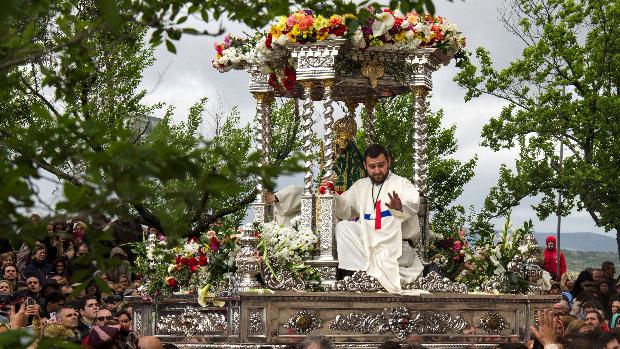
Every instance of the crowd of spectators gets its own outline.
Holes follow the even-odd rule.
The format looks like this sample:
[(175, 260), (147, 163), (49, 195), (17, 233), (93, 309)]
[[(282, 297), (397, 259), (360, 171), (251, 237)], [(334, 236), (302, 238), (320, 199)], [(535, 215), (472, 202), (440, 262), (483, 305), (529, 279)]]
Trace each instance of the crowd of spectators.
[[(128, 251), (116, 241), (107, 241), (107, 245), (99, 246), (110, 250), (105, 253), (109, 258), (101, 269), (92, 257), (88, 234), (88, 225), (85, 220), (77, 219), (68, 221), (56, 221), (48, 224), (46, 237), (30, 245), (25, 243), (20, 246), (4, 246), (0, 252), (0, 333), (20, 328), (25, 330), (37, 338), (45, 337), (60, 338), (93, 349), (162, 349), (162, 343), (155, 337), (138, 337), (132, 328), (131, 308), (125, 303), (125, 296), (135, 293), (140, 284), (140, 279), (131, 274)], [(40, 218), (35, 215), (31, 217), (33, 224), (39, 223)], [(36, 349), (36, 340), (31, 346)]]
[[(92, 257), (87, 222), (79, 220), (57, 221), (48, 225), (45, 238), (32, 244), (23, 244), (17, 247), (0, 249), (0, 333), (22, 327), (37, 337), (61, 338), (92, 349), (106, 348), (123, 349), (159, 349), (164, 347), (156, 337), (139, 338), (132, 329), (132, 312), (124, 301), (126, 296), (135, 293), (140, 284), (140, 279), (131, 273), (129, 250), (120, 243), (112, 241), (106, 252), (110, 259), (101, 269)], [(620, 349), (620, 277), (617, 277), (614, 262), (604, 262), (600, 269), (592, 268), (582, 271), (575, 279), (565, 272), (565, 264), (561, 255), (561, 270), (553, 276), (560, 281), (552, 285), (550, 293), (558, 296), (559, 301), (550, 309), (539, 314), (539, 326), (531, 329), (534, 337), (528, 344), (510, 343), (499, 345), (501, 349), (519, 348), (570, 349), (592, 348), (601, 349)], [(334, 344), (326, 337), (309, 337), (296, 347), (307, 349), (330, 349)], [(555, 251), (555, 241), (547, 240), (544, 262), (551, 268), (557, 261)], [(388, 341), (378, 348), (418, 348), (415, 344), (404, 345)], [(32, 220), (35, 224), (39, 218), (33, 214)]]

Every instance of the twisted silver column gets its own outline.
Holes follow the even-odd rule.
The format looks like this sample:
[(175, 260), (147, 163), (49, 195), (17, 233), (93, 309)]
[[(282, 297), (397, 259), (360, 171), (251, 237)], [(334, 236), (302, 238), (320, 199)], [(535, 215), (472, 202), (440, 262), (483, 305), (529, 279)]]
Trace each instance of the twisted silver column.
[[(265, 93), (261, 92), (257, 92), (253, 94), (256, 100), (256, 108), (255, 121), (259, 128), (256, 138), (257, 142), (256, 147), (258, 152), (264, 156), (265, 152), (265, 134), (264, 111), (264, 106), (263, 104), (265, 96)], [(257, 203), (263, 203), (263, 195), (264, 189), (262, 183), (262, 177), (260, 177), (257, 186), (258, 194), (256, 200)]]
[[(333, 166), (334, 168), (334, 148), (333, 144), (334, 138), (333, 126), (334, 122), (333, 114), (334, 110), (333, 105), (332, 89), (334, 82), (333, 80), (323, 80), (324, 94), (323, 100), (324, 114), (324, 128), (325, 132), (324, 136), (325, 142), (325, 163), (324, 167), (325, 171), (323, 179), (332, 180), (334, 173)], [(330, 190), (327, 187), (326, 190)]]
[(303, 119), (303, 134), (302, 138), (303, 144), (302, 148), (304, 156), (307, 157), (304, 164), (305, 171), (304, 182), (304, 194), (311, 194), (313, 186), (312, 159), (311, 161), (312, 149), (312, 127), (314, 122), (313, 118), (314, 110), (313, 102), (311, 96), (313, 81), (303, 81), (301, 83), (304, 88)]
[(427, 144), (428, 142), (427, 135), (426, 110), (426, 97), (429, 91), (424, 87), (415, 86), (411, 88), (413, 101), (413, 130), (414, 174), (414, 183), (418, 189), (421, 195), (426, 195), (428, 190), (427, 180), (428, 174)]
[(365, 101), (365, 105), (366, 113), (364, 123), (366, 134), (366, 145), (368, 146), (375, 143), (374, 138), (375, 140), (374, 133), (375, 135), (374, 124), (374, 112), (376, 104), (376, 100), (374, 96), (369, 96)]
[(267, 92), (264, 96), (262, 103), (263, 107), (263, 124), (262, 129), (264, 133), (263, 135), (264, 149), (264, 163), (271, 164), (272, 160), (272, 147), (271, 149), (272, 141), (272, 114), (274, 98), (273, 94)]

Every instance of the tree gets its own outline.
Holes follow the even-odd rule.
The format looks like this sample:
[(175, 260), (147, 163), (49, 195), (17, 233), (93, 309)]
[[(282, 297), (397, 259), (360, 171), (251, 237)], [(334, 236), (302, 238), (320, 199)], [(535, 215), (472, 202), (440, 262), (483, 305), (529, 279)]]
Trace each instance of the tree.
[[(461, 195), (464, 185), (473, 177), (477, 156), (465, 162), (450, 158), (458, 149), (457, 141), (454, 137), (456, 124), (444, 129), (440, 124), (444, 116), (443, 110), (427, 113), (428, 154), (429, 162), (428, 194), (431, 204), (430, 208), (432, 216), (431, 223), (435, 231), (439, 233), (457, 229), (465, 223), (464, 217), (465, 211), (461, 205), (451, 205), (453, 201)], [(413, 125), (413, 113), (410, 93), (390, 99), (384, 99), (377, 103), (374, 116), (375, 137), (374, 141), (385, 146), (390, 154), (395, 154), (392, 166), (394, 172), (406, 178), (413, 178), (413, 130), (409, 127), (397, 127), (393, 125)], [(365, 149), (365, 135), (362, 131), (357, 143), (360, 149)]]
[[(503, 21), (507, 29), (519, 37), (526, 46), (521, 56), (500, 72), (496, 70), (487, 50), (480, 48), (475, 51), (479, 66), (468, 60), (454, 80), (467, 90), (466, 101), (484, 94), (493, 95), (508, 102), (499, 115), (491, 118), (482, 130), (483, 144), (494, 150), (507, 149), (518, 146), (519, 152), (514, 171), (504, 164), (500, 169), (500, 178), (485, 200), (480, 222), (505, 214), (525, 197), (541, 197), (534, 207), (541, 220), (558, 211), (565, 215), (575, 208), (589, 213), (596, 225), (608, 231), (614, 229), (620, 232), (620, 122), (620, 39), (620, 1), (589, 0), (581, 2), (569, 0), (515, 0), (512, 5), (513, 11), (504, 15)], [(561, 142), (567, 150), (562, 164), (556, 151)], [(558, 208), (555, 196), (559, 190), (564, 200)], [(620, 235), (616, 236), (620, 251)]]

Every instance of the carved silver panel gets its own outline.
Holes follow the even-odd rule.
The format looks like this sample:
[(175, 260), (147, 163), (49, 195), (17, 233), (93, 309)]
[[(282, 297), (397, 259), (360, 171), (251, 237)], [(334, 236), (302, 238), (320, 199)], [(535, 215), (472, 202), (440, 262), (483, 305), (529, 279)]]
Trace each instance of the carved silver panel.
[(240, 333), (240, 308), (236, 306), (230, 308), (230, 324), (231, 334), (234, 335), (239, 335)]
[(172, 314), (160, 317), (157, 322), (157, 326), (159, 334), (182, 334), (188, 339), (198, 334), (221, 333), (225, 333), (227, 328), (227, 322), (224, 314), (219, 312), (204, 313), (197, 309), (193, 308), (185, 308), (182, 314)]
[(134, 311), (133, 320), (133, 328), (136, 333), (141, 334), (142, 334), (143, 327), (142, 316), (142, 312), (138, 311)]
[(261, 336), (265, 335), (265, 331), (266, 327), (265, 322), (265, 316), (263, 307), (256, 309), (248, 309), (248, 336)]
[(301, 334), (306, 334), (311, 332), (321, 327), (322, 325), (322, 321), (317, 315), (312, 312), (302, 310), (297, 313), (287, 321), (283, 326), (288, 329), (293, 329), (296, 333)]
[(317, 260), (326, 261), (335, 261), (337, 257), (337, 252), (334, 228), (336, 220), (335, 211), (335, 197), (331, 194), (326, 194), (319, 197), (320, 203), (320, 228), (319, 232), (320, 254)]
[(386, 291), (376, 278), (369, 275), (363, 271), (356, 271), (352, 276), (348, 276), (341, 280), (335, 282), (331, 287), (331, 291), (340, 291), (363, 292), (380, 292), (378, 291), (386, 292)]
[(264, 266), (262, 275), (264, 282), (267, 287), (272, 290), (304, 291), (306, 287), (305, 281), (301, 278), (295, 277), (291, 271), (285, 270), (276, 265), (272, 263), (272, 268), (275, 272), (275, 275), (270, 269)]
[(411, 334), (422, 334), (426, 335), (435, 334), (456, 334), (460, 333), (469, 325), (462, 315), (456, 315), (448, 313), (422, 312), (410, 312), (406, 307), (399, 307), (392, 309), (388, 314), (387, 310), (381, 314), (353, 313), (346, 315), (338, 315), (334, 321), (329, 326), (330, 330), (371, 334), (378, 334), (391, 332), (401, 339), (405, 339)]
[(303, 45), (297, 44), (288, 44), (287, 46), (291, 52), (291, 56), (297, 60), (296, 72), (298, 81), (307, 80), (312, 80), (333, 79), (336, 75), (335, 65), (336, 59), (345, 40), (340, 39), (338, 40), (326, 41)]
[(353, 332), (369, 334), (380, 334), (388, 331), (387, 320), (383, 314), (351, 313), (347, 315), (337, 315), (335, 319), (329, 324), (329, 329), (334, 331)]
[(498, 334), (505, 330), (510, 328), (510, 326), (506, 319), (503, 316), (496, 312), (489, 312), (480, 319), (476, 325), (476, 327), (482, 329), (490, 334)]
[(311, 194), (304, 194), (301, 198), (300, 226), (303, 228), (307, 228), (314, 229), (314, 216), (315, 218), (314, 212), (315, 208), (314, 201), (314, 196)]
[(444, 277), (433, 271), (426, 276), (425, 277), (421, 276), (416, 280), (412, 283), (402, 285), (402, 288), (408, 290), (418, 289), (423, 290), (430, 292), (439, 292), (462, 293), (467, 293), (467, 286), (463, 283), (453, 282), (449, 279)]

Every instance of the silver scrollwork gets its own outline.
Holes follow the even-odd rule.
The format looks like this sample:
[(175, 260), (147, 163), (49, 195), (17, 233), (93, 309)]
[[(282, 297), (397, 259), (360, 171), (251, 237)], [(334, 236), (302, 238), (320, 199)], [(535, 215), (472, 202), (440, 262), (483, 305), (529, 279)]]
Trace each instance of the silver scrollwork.
[(304, 291), (306, 287), (305, 282), (302, 278), (295, 277), (292, 272), (280, 267), (276, 264), (272, 262), (271, 264), (271, 268), (265, 265), (262, 269), (263, 271), (262, 276), (266, 287), (272, 290)]
[(423, 290), (430, 292), (442, 292), (463, 293), (467, 293), (467, 288), (465, 284), (456, 282), (452, 282), (450, 279), (443, 277), (437, 273), (433, 271), (426, 276), (425, 277), (421, 276), (413, 282), (408, 284), (403, 284), (401, 288), (408, 290), (418, 289)]
[(260, 308), (261, 309), (250, 309), (248, 319), (248, 335), (252, 336), (261, 335), (265, 335), (265, 330), (264, 309)]
[(482, 329), (490, 334), (498, 334), (505, 330), (511, 328), (507, 321), (503, 316), (496, 312), (489, 312), (480, 319), (476, 325), (476, 327)]
[(133, 327), (136, 333), (141, 334), (142, 334), (142, 313), (138, 311), (135, 311), (134, 314)]
[(172, 314), (160, 317), (157, 322), (157, 327), (160, 334), (182, 334), (188, 339), (198, 334), (219, 333), (225, 332), (227, 328), (226, 316), (222, 313), (204, 313), (194, 308), (185, 308), (182, 314)]
[(311, 332), (321, 327), (322, 325), (322, 319), (315, 314), (308, 311), (303, 310), (298, 312), (287, 321), (283, 326), (288, 329), (293, 329), (296, 333), (301, 334), (306, 334)]
[(329, 329), (334, 331), (353, 332), (369, 334), (380, 334), (388, 331), (387, 320), (383, 314), (351, 313), (347, 315), (337, 315), (335, 319), (329, 324)]
[(231, 334), (235, 335), (239, 335), (240, 333), (240, 308), (237, 306), (231, 308), (230, 317), (230, 322)]
[(412, 87), (413, 109), (413, 132), (414, 172), (414, 183), (418, 189), (421, 195), (427, 194), (427, 177), (428, 173), (427, 152), (427, 140), (426, 103), (426, 97), (428, 93), (428, 90), (422, 87), (415, 86), (417, 87)]
[(303, 132), (302, 139), (303, 143), (302, 147), (303, 153), (307, 158), (304, 163), (305, 174), (304, 177), (304, 194), (311, 194), (313, 185), (312, 160), (311, 161), (313, 144), (312, 141), (312, 133), (313, 135), (312, 127), (314, 123), (313, 115), (314, 113), (314, 109), (312, 97), (312, 89), (313, 85), (312, 81), (303, 81), (302, 84), (304, 88), (303, 117)]
[(352, 276), (348, 276), (341, 280), (335, 282), (331, 287), (331, 291), (339, 291), (362, 292), (373, 292), (386, 291), (376, 278), (369, 275), (363, 271), (356, 271)]

